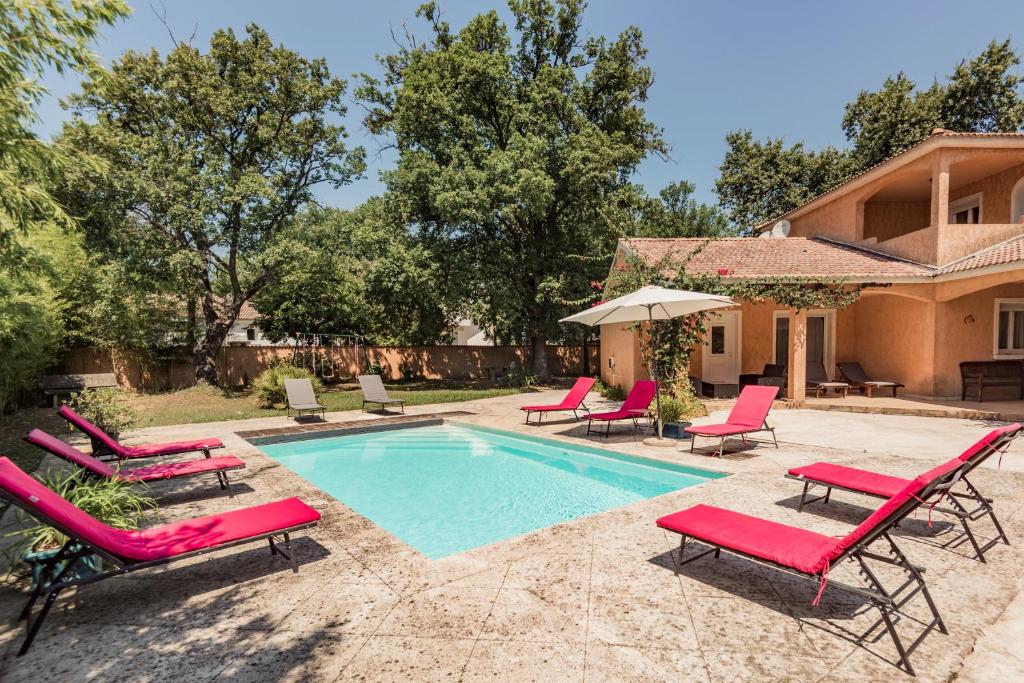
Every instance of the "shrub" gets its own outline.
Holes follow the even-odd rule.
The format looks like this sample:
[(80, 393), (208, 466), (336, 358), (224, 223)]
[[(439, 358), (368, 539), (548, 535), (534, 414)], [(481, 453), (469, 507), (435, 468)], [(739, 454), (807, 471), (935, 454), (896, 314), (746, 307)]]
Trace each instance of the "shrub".
[(374, 362), (369, 365), (366, 374), (371, 375), (379, 375), (383, 377), (384, 372), (382, 367), (379, 362)]
[(539, 377), (533, 370), (519, 366), (511, 366), (503, 379), (506, 386), (516, 388), (531, 388), (536, 386), (539, 382)]
[[(138, 529), (148, 511), (156, 508), (155, 500), (140, 491), (138, 484), (129, 484), (114, 479), (90, 477), (80, 472), (52, 471), (38, 478), (43, 484), (84, 512), (113, 527), (120, 529)], [(39, 522), (19, 508), (18, 514), (24, 526), (16, 531), (11, 532), (6, 536), (17, 539), (8, 549), (11, 572), (20, 567), (20, 562), (24, 553), (44, 551), (59, 548), (68, 538), (51, 526)]]
[(660, 409), (659, 418), (662, 425), (679, 422), (684, 412), (684, 407), (681, 401), (670, 396), (663, 396), (660, 401)]
[(599, 380), (595, 383), (595, 390), (604, 398), (614, 401), (623, 401), (625, 398), (625, 392), (620, 385), (607, 385)]
[(687, 379), (675, 383), (671, 390), (671, 398), (680, 404), (680, 418), (688, 418), (704, 416), (708, 414), (707, 410), (703, 403), (695, 393), (692, 383)]
[(258, 406), (268, 408), (281, 408), (287, 405), (287, 398), (284, 381), (288, 379), (308, 379), (312, 382), (314, 393), (322, 392), (322, 384), (318, 378), (308, 370), (285, 363), (273, 364), (257, 377), (253, 385)]
[(97, 388), (95, 389), (85, 389), (72, 395), (68, 403), (72, 409), (111, 435), (117, 435), (130, 428), (138, 420), (138, 415), (129, 403), (127, 392), (116, 388)]

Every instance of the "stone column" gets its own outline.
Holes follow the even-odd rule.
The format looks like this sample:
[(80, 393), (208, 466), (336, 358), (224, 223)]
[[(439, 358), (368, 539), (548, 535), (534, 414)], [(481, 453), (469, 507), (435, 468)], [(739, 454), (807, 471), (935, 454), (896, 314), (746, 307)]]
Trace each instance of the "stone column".
[(807, 351), (806, 347), (807, 327), (807, 315), (805, 311), (798, 311), (790, 309), (789, 314), (789, 328), (787, 368), (788, 376), (787, 399), (797, 405), (803, 404), (806, 396), (806, 373)]

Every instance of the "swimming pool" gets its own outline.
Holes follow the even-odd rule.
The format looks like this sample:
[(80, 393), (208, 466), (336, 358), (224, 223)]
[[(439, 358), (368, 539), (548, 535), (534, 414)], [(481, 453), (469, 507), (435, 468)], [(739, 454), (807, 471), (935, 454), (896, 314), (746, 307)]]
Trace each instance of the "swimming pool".
[(726, 476), (722, 474), (534, 437), (468, 425), (444, 424), (263, 444), (259, 446), (266, 454), (433, 560), (455, 553)]

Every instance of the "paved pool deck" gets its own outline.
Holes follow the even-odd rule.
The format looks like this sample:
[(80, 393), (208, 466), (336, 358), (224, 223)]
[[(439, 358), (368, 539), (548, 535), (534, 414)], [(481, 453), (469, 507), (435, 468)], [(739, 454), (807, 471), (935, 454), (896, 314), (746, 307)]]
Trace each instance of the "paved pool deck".
[[(820, 608), (810, 606), (818, 585), (729, 555), (687, 564), (679, 576), (672, 571), (672, 554), (679, 540), (654, 526), (658, 516), (698, 503), (713, 504), (834, 535), (845, 534), (879, 502), (837, 491), (832, 503), (797, 513), (798, 486), (782, 476), (788, 468), (822, 459), (909, 476), (960, 451), (992, 427), (989, 421), (780, 409), (772, 413), (781, 448), (763, 444), (720, 458), (644, 446), (643, 437), (623, 429), (607, 439), (584, 436), (585, 426), (569, 418), (525, 427), (518, 405), (558, 399), (561, 391), (408, 409), (410, 414), (466, 411), (456, 419), (731, 473), (725, 478), (439, 560), (429, 560), (270, 459), (235, 433), (278, 429), (295, 423), (283, 417), (148, 429), (130, 434), (130, 443), (217, 435), (248, 467), (234, 476), (236, 496), (228, 499), (210, 479), (154, 486), (161, 507), (153, 523), (180, 520), (297, 495), (324, 514), (321, 525), (294, 542), (301, 572), (294, 574), (261, 543), (97, 583), (61, 598), (28, 655), (14, 657), (24, 631), (14, 621), (24, 599), (19, 586), (0, 587), (0, 677), (4, 680), (177, 680), (202, 681), (351, 680), (588, 680), (913, 680), (895, 667), (895, 649), (884, 633), (856, 639), (875, 619), (875, 612), (838, 590), (827, 589)], [(897, 542), (912, 560), (927, 567), (926, 578), (951, 633), (930, 632), (912, 657), (920, 681), (1007, 680), (1024, 676), (1018, 645), (1024, 635), (1024, 572), (1024, 452), (1024, 446), (1015, 443), (1000, 466), (992, 460), (976, 473), (974, 482), (997, 501), (997, 510), (1014, 546), (997, 545), (981, 564), (961, 545), (947, 550), (937, 547), (956, 535), (947, 518), (935, 514), (932, 528), (923, 512), (897, 532)], [(912, 641), (919, 608), (912, 603), (898, 629)], [(331, 423), (381, 419), (350, 411), (327, 415)], [(832, 576), (856, 583), (850, 567), (839, 567)], [(985, 537), (991, 530), (979, 521), (977, 531)]]

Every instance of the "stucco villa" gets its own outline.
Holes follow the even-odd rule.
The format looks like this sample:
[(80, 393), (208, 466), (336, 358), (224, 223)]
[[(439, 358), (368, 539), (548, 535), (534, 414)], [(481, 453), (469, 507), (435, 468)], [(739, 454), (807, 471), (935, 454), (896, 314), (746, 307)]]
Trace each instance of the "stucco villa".
[[(907, 394), (939, 398), (961, 397), (960, 362), (1024, 358), (1024, 134), (954, 133), (937, 128), (926, 140), (756, 229), (769, 230), (780, 221), (787, 221), (789, 237), (750, 237), (709, 241), (701, 239), (620, 239), (612, 270), (623, 268), (630, 254), (654, 264), (667, 254), (684, 261), (689, 272), (717, 272), (735, 280), (774, 277), (840, 279), (866, 287), (856, 302), (844, 310), (794, 311), (771, 303), (745, 304), (721, 313), (709, 322), (707, 340), (693, 355), (691, 374), (708, 382), (738, 383), (740, 374), (759, 373), (768, 362), (788, 366), (787, 398), (803, 401), (807, 363), (822, 362), (831, 378), (837, 378), (837, 362), (858, 361), (871, 377), (904, 383)], [(602, 380), (628, 388), (645, 374), (636, 333), (621, 325), (604, 325), (601, 330)]]

